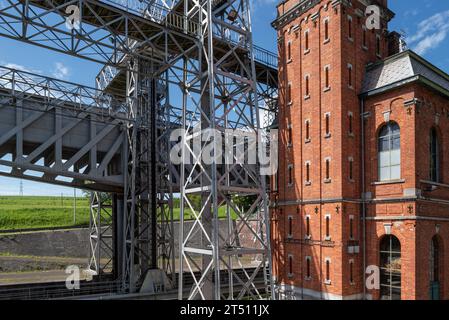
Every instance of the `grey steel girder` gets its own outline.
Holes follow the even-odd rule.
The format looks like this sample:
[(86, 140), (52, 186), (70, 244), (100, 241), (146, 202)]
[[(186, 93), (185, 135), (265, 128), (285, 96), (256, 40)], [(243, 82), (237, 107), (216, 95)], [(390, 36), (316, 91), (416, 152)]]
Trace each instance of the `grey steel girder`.
[(123, 189), (122, 156), (125, 135), (124, 126), (124, 116), (104, 106), (96, 97), (94, 89), (21, 71), (0, 67), (0, 164), (2, 168), (0, 175), (23, 178), (43, 182), (101, 191), (119, 191)]

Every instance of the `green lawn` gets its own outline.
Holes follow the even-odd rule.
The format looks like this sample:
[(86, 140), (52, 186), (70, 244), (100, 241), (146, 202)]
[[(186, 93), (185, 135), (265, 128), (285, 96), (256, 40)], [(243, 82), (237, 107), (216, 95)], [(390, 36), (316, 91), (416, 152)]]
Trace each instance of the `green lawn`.
[[(225, 218), (226, 216), (226, 208), (224, 207), (220, 207), (218, 211), (218, 214), (220, 218)], [(173, 211), (174, 220), (179, 220), (180, 214), (180, 208), (174, 208)], [(192, 220), (194, 217), (190, 209), (187, 209), (185, 213), (185, 219), (188, 220)], [(236, 219), (237, 215), (232, 210), (231, 215), (234, 218), (232, 219)]]
[[(86, 226), (89, 225), (89, 200), (86, 198), (77, 198), (76, 205), (76, 222), (74, 225), (73, 217), (74, 199), (70, 197), (65, 197), (61, 199), (61, 197), (5, 196), (0, 196), (0, 230), (25, 229), (59, 227)], [(180, 212), (180, 208), (174, 208), (174, 220), (179, 220)], [(219, 209), (219, 217), (226, 217), (226, 212), (224, 206)], [(189, 220), (194, 217), (189, 210), (187, 210), (185, 219)], [(235, 218), (235, 213), (232, 217)]]
[(77, 198), (76, 205), (76, 222), (74, 225), (73, 217), (74, 199), (69, 197), (58, 197), (6, 196), (0, 196), (0, 230), (23, 229), (35, 228), (56, 227), (87, 225), (89, 224), (89, 202), (87, 198)]

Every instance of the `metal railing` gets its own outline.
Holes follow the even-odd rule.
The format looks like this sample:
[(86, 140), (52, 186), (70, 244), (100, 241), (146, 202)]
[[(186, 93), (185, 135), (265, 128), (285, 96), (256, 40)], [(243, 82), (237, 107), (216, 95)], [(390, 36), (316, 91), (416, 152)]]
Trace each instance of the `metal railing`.
[(102, 69), (100, 71), (96, 78), (96, 85), (98, 90), (102, 91), (106, 89), (115, 78), (121, 71), (117, 68), (109, 65), (104, 65)]
[[(220, 39), (224, 41), (240, 47), (245, 50), (249, 49), (243, 38), (243, 37), (240, 33), (227, 29), (223, 29), (215, 26), (213, 32), (215, 38)], [(253, 53), (255, 62), (256, 62), (274, 69), (278, 69), (278, 55), (257, 45), (253, 45)]]
[[(102, 1), (134, 13), (149, 19), (157, 23), (180, 30), (184, 31), (190, 34), (198, 35), (200, 28), (199, 23), (190, 20), (184, 15), (174, 11), (169, 8), (157, 4), (153, 1), (127, 0), (106, 0)], [(273, 68), (277, 68), (278, 64), (278, 55), (258, 46), (253, 46), (255, 59), (256, 61)], [(231, 41), (235, 44), (238, 43), (238, 39), (232, 39), (232, 32), (228, 32), (228, 35), (221, 34), (217, 30), (213, 30), (216, 37)], [(222, 0), (215, 0), (217, 4), (224, 1)]]
[(0, 90), (6, 91), (4, 95), (9, 96), (15, 99), (25, 99), (29, 101), (33, 101), (60, 106), (80, 111), (92, 112), (101, 116), (112, 116), (117, 118), (121, 118), (125, 115), (117, 115), (124, 107), (121, 101), (115, 100), (110, 96), (100, 95), (101, 91), (94, 88), (36, 74), (28, 72), (0, 66)]
[(15, 287), (13, 286), (0, 287), (0, 300), (38, 300), (53, 299), (100, 294), (105, 296), (116, 294), (121, 289), (121, 281), (92, 282), (82, 281), (79, 289), (67, 289), (64, 283), (60, 283), (40, 285), (20, 286)]
[(127, 11), (149, 19), (152, 21), (165, 26), (176, 29), (183, 32), (197, 36), (199, 34), (200, 28), (199, 23), (189, 20), (185, 15), (175, 12), (170, 8), (154, 3), (154, 1), (126, 0), (103, 0), (103, 2)]
[(277, 69), (278, 67), (278, 55), (261, 47), (254, 45), (253, 46), (253, 52), (255, 61), (267, 66)]

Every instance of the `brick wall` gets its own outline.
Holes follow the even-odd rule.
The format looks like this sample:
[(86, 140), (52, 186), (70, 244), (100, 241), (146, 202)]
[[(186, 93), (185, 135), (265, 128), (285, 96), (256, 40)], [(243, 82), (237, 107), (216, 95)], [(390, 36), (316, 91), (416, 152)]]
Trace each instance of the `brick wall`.
[[(385, 58), (388, 53), (387, 33), (380, 30), (366, 31), (366, 46), (363, 45), (364, 7), (359, 1), (353, 1), (351, 7), (344, 1), (312, 1), (310, 7), (295, 7), (300, 1), (288, 0), (278, 5), (278, 13), (286, 19), (279, 19), (275, 26), (278, 30), (280, 94), (279, 127), (280, 131), (278, 190), (273, 194), (272, 227), (274, 274), (280, 284), (313, 291), (324, 297), (354, 297), (364, 291), (363, 253), (347, 253), (350, 242), (349, 220), (353, 219), (353, 240), (363, 249), (362, 220), (361, 120), (359, 95), (367, 64)], [(447, 234), (449, 219), (449, 187), (442, 187), (426, 192), (427, 185), (421, 181), (429, 178), (429, 131), (436, 125), (441, 141), (441, 183), (449, 185), (449, 171), (443, 155), (449, 153), (449, 140), (443, 137), (449, 130), (448, 100), (421, 85), (411, 84), (368, 99), (364, 110), (370, 112), (365, 124), (365, 168), (366, 190), (372, 198), (367, 206), (366, 243), (367, 264), (379, 265), (379, 243), (386, 234), (385, 224), (391, 225), (391, 233), (400, 240), (402, 252), (402, 299), (425, 299), (429, 297), (429, 265), (430, 240), (438, 232), (441, 236), (441, 248), (449, 247)], [(379, 130), (386, 121), (386, 111), (391, 121), (397, 122), (401, 129), (401, 180), (394, 183), (378, 183), (377, 139)], [(448, 297), (449, 276), (441, 274), (441, 297)], [(326, 218), (330, 214), (330, 241), (325, 240)], [(449, 253), (441, 257), (441, 270), (448, 269)], [(310, 217), (310, 240), (306, 241), (306, 217)], [(292, 8), (307, 10), (294, 16), (285, 15)], [(310, 267), (311, 277), (306, 279), (306, 257), (311, 259)], [(330, 260), (330, 282), (326, 281), (326, 260)], [(326, 66), (329, 71), (329, 88), (325, 88)], [(423, 102), (419, 106), (406, 103), (416, 98)], [(379, 290), (368, 291), (374, 299), (379, 298)], [(376, 51), (376, 38), (380, 36), (380, 56)], [(354, 282), (350, 282), (350, 261), (353, 265)], [(325, 20), (328, 24), (329, 40), (325, 39)], [(306, 182), (306, 162), (309, 166), (310, 179)], [(426, 200), (413, 198), (413, 194), (422, 194)], [(349, 20), (352, 20), (352, 37), (349, 37)], [(352, 133), (349, 129), (349, 115), (352, 115)], [(353, 175), (351, 180), (349, 160), (352, 160)], [(329, 161), (329, 180), (327, 176), (326, 159)], [(305, 98), (307, 82), (309, 87), (309, 96)], [(376, 1), (381, 5), (387, 6), (387, 1)], [(305, 136), (307, 123), (309, 127), (309, 137)], [(383, 20), (382, 29), (387, 29), (387, 22)], [(306, 32), (310, 50), (306, 50)], [(292, 270), (290, 270), (289, 256), (292, 256)], [(326, 114), (329, 118), (327, 133)], [(351, 77), (348, 69), (350, 65), (352, 69)]]

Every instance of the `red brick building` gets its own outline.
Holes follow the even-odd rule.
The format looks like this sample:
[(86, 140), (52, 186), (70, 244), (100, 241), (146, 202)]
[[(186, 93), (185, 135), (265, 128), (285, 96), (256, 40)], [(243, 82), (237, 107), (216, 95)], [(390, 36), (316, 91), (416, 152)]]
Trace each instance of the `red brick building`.
[[(449, 299), (449, 76), (411, 51), (401, 51), (398, 33), (388, 32), (388, 23), (395, 15), (387, 8), (387, 1), (363, 0), (287, 0), (277, 4), (278, 18), (272, 23), (278, 32), (280, 92), (279, 128), (280, 132), (279, 170), (272, 196), (272, 227), (273, 271), (281, 297), (300, 299)], [(367, 22), (365, 13), (367, 5), (377, 5), (380, 10), (380, 28), (373, 28)]]

